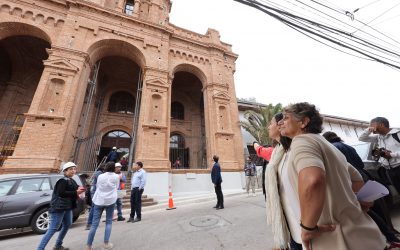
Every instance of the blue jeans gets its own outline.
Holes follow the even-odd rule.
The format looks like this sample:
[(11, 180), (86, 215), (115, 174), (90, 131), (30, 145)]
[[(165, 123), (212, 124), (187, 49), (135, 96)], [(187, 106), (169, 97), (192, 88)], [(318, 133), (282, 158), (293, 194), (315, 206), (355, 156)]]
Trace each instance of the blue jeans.
[(121, 218), (122, 216), (122, 202), (121, 198), (118, 198), (116, 201), (116, 205), (118, 218)]
[(58, 230), (62, 224), (62, 226), (57, 239), (56, 241), (56, 245), (54, 246), (61, 246), (63, 242), (63, 240), (69, 228), (72, 223), (73, 213), (72, 215), (72, 210), (65, 210), (67, 211), (53, 213), (49, 213), (50, 215), (49, 223), (49, 227), (46, 233), (43, 237), (37, 249), (38, 250), (44, 250), (49, 241), (57, 230)]
[(93, 210), (94, 210), (93, 215), (93, 222), (90, 229), (87, 241), (87, 246), (92, 246), (93, 241), (99, 224), (100, 222), (103, 211), (106, 210), (106, 222), (104, 238), (104, 243), (108, 244), (111, 233), (113, 214), (115, 206), (115, 203), (108, 206), (102, 206), (94, 205)]
[[(93, 216), (94, 209), (94, 205), (93, 201), (89, 212), (89, 214), (87, 219), (87, 223), (85, 224), (90, 225), (92, 224)], [(93, 198), (94, 194), (95, 191), (92, 192), (92, 189), (90, 193), (91, 194), (91, 198)]]

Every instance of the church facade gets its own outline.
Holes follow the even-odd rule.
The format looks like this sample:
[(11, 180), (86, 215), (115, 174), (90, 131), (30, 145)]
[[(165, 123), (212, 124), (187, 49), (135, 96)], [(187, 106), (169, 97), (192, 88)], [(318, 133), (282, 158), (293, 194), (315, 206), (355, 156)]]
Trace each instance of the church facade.
[[(243, 163), (243, 151), (233, 74), (237, 57), (230, 45), (221, 41), (218, 31), (210, 29), (203, 35), (175, 26), (169, 22), (169, 14), (173, 4), (168, 0), (33, 0), (4, 0), (0, 5), (0, 126), (1, 173), (58, 172), (63, 162), (74, 161), (82, 171), (92, 171), (114, 146), (118, 148), (119, 156), (131, 162), (142, 161), (156, 183), (147, 190), (154, 193), (164, 192), (168, 185), (168, 173), (176, 174), (174, 178), (182, 178), (187, 181), (208, 176), (212, 165), (212, 155), (219, 155), (222, 170), (235, 187), (239, 181)], [(164, 188), (160, 190), (155, 186), (161, 182)], [(174, 166), (177, 160), (180, 166)]]

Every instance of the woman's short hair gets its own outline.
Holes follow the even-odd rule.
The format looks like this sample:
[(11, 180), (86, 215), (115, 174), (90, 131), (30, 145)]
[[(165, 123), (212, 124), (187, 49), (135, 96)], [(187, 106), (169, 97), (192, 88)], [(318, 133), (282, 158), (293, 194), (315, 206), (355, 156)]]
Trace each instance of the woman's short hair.
[[(283, 147), (286, 152), (290, 147), (292, 139), (288, 137), (284, 136), (281, 135), (280, 138), (280, 143)], [(274, 117), (277, 123), (281, 120), (283, 119), (283, 113), (281, 112), (279, 112), (275, 114)]]
[(105, 172), (115, 172), (115, 163), (113, 162), (108, 162), (107, 164), (106, 162), (105, 168)]
[(305, 119), (306, 117), (310, 119), (309, 123), (308, 123), (304, 129), (304, 132), (317, 134), (322, 132), (322, 129), (323, 119), (316, 107), (316, 106), (307, 102), (303, 102), (299, 103), (291, 104), (283, 108), (285, 113), (290, 113), (294, 115), (294, 117), (301, 121)]
[(343, 140), (335, 133), (331, 131), (328, 131), (324, 133), (323, 132), (323, 136), (327, 141), (331, 143), (338, 142), (342, 142)]

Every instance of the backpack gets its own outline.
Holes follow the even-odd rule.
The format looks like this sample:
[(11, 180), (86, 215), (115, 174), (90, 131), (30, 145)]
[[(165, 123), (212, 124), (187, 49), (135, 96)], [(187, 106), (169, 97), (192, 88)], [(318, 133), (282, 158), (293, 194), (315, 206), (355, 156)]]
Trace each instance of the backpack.
[(392, 136), (399, 144), (400, 142), (400, 140), (398, 135), (399, 131), (398, 133), (392, 134)]

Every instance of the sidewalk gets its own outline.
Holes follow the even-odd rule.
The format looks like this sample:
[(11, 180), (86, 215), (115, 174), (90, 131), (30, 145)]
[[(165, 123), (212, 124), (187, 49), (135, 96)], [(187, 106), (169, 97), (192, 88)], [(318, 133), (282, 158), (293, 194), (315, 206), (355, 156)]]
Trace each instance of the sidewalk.
[[(190, 205), (191, 204), (207, 202), (214, 201), (216, 202), (216, 197), (215, 193), (211, 193), (197, 194), (194, 195), (192, 194), (179, 195), (179, 197), (173, 197), (174, 206), (177, 208), (180, 206)], [(168, 199), (161, 200), (157, 200), (158, 204), (157, 205), (142, 207), (142, 213), (145, 214), (148, 212), (158, 210), (166, 210), (168, 207)], [(226, 198), (243, 195), (243, 196), (247, 196), (247, 192), (244, 190), (237, 190), (233, 191), (228, 191), (224, 192), (224, 198)], [(76, 224), (85, 223), (88, 213), (84, 213), (86, 214), (80, 216), (78, 220), (74, 223)], [(130, 211), (129, 207), (122, 210), (124, 218), (129, 218)], [(262, 196), (262, 189), (256, 189), (257, 196)], [(103, 218), (105, 215), (103, 213)]]

